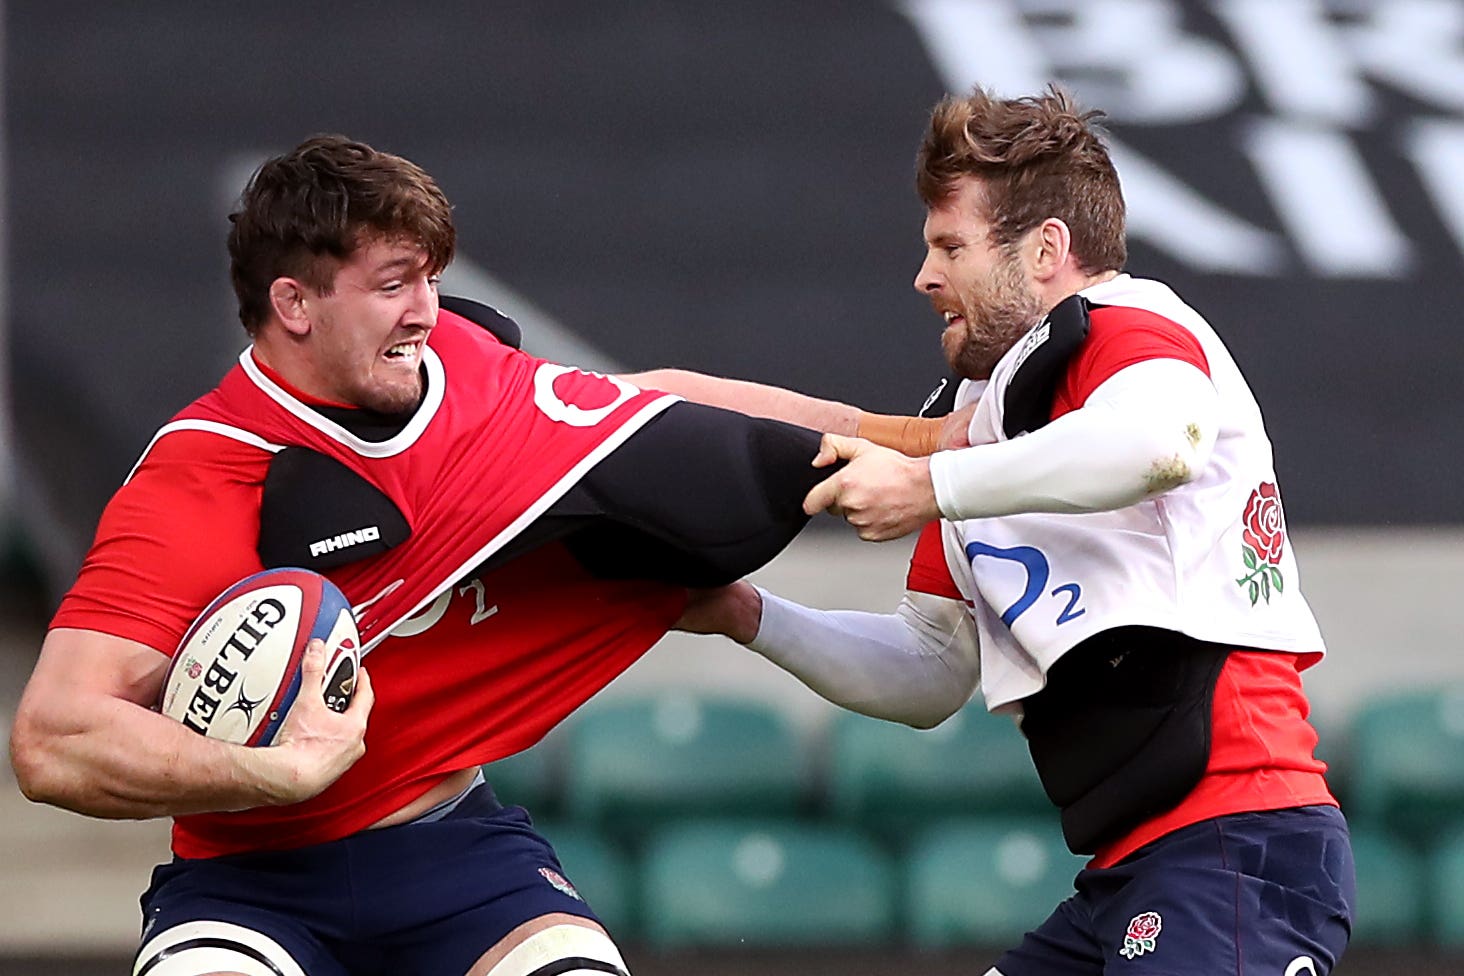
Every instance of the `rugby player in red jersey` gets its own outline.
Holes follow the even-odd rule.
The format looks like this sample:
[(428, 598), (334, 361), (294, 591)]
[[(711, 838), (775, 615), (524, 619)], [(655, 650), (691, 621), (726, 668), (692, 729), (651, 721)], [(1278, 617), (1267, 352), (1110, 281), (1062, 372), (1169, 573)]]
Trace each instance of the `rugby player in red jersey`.
[[(173, 860), (154, 871), (134, 972), (151, 976), (407, 974), (430, 976), (625, 973), (624, 961), (521, 808), (499, 805), (479, 766), (526, 748), (643, 654), (682, 614), (688, 588), (724, 585), (772, 558), (803, 526), (802, 498), (817, 481), (815, 432), (693, 403), (628, 382), (538, 360), (516, 348), (517, 326), (491, 308), (438, 297), (437, 281), (456, 244), (448, 202), (431, 178), (411, 162), (338, 136), (320, 136), (264, 164), (246, 187), (229, 236), (232, 278), (250, 345), (218, 385), (163, 426), (105, 510), (91, 551), (53, 621), (12, 728), (12, 763), (28, 797), (101, 818), (174, 817)], [(304, 693), (271, 747), (250, 749), (203, 737), (152, 710), (170, 656), (194, 616), (220, 591), (260, 569), (291, 564), (326, 573), (354, 604), (366, 652), (358, 692), (343, 715)], [(781, 394), (776, 402), (822, 412), (829, 430), (861, 429), (853, 409)], [(318, 646), (304, 660), (306, 688), (322, 681)], [(903, 421), (868, 417), (867, 422), (903, 436)]]

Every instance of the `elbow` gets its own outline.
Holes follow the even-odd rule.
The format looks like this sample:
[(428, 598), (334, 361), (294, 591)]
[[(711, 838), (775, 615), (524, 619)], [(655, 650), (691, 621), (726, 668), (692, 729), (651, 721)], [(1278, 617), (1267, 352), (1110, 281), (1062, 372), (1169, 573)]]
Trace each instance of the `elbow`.
[(1154, 458), (1144, 476), (1144, 487), (1145, 495), (1154, 495), (1163, 493), (1191, 482), (1199, 475), (1191, 459), (1180, 453)]
[(966, 704), (967, 698), (956, 699), (951, 698), (943, 701), (926, 703), (919, 711), (906, 716), (900, 721), (918, 730), (932, 730), (957, 713)]
[(1215, 432), (1210, 426), (1191, 421), (1184, 425), (1177, 435), (1155, 443), (1150, 447), (1148, 463), (1143, 475), (1144, 494), (1150, 496), (1165, 492), (1195, 481), (1199, 477), (1207, 463), (1215, 440)]
[(52, 759), (47, 737), (30, 722), (23, 711), (17, 715), (11, 734), (9, 751), (12, 769), (21, 792), (29, 800), (40, 803), (55, 803), (59, 798), (59, 785), (53, 772), (58, 766)]

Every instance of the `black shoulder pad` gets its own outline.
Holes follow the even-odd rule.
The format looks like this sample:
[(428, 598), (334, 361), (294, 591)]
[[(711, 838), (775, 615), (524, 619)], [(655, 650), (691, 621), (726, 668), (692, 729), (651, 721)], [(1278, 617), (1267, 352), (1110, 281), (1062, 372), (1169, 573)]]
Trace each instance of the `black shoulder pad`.
[(467, 298), (443, 295), (439, 299), (440, 307), (471, 321), (493, 334), (501, 343), (516, 349), (521, 348), (522, 337), (520, 327), (515, 321), (489, 305)]
[(406, 540), (411, 530), (395, 504), (379, 489), (339, 461), (303, 447), (288, 447), (276, 454), (269, 467), (264, 484), (260, 515), (260, 529), (257, 549), (265, 567), (299, 566), (319, 572), (384, 552)]
[(1039, 429), (1050, 421), (1054, 396), (1072, 357), (1085, 342), (1090, 326), (1088, 301), (1075, 294), (1061, 302), (1023, 339), (1014, 370), (1004, 395), (1003, 406), (1003, 428), (1008, 439)]

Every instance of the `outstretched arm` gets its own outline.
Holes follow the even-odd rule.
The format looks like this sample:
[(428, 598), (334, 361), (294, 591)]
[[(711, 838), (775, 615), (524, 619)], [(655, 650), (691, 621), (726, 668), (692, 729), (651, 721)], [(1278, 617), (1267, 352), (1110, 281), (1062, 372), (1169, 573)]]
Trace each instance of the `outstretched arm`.
[(690, 401), (793, 424), (823, 433), (862, 438), (911, 456), (925, 456), (942, 447), (963, 446), (955, 440), (964, 435), (964, 424), (948, 422), (944, 419), (876, 414), (836, 401), (821, 399), (778, 387), (675, 369), (659, 369), (620, 377), (638, 387), (674, 393)]
[(784, 599), (743, 581), (721, 589), (694, 594), (677, 628), (690, 632), (723, 634), (743, 643), (802, 680), (812, 691), (838, 705), (866, 715), (923, 728), (933, 727), (964, 706), (980, 683), (979, 647), (974, 624), (962, 601), (908, 589), (895, 613), (880, 614), (848, 610), (820, 611)]
[(1219, 398), (1209, 378), (1193, 365), (1173, 359), (1154, 359), (1122, 369), (1096, 389), (1083, 406), (1022, 437), (914, 460), (857, 440), (826, 435), (818, 462), (824, 465), (847, 459), (848, 465), (811, 491), (804, 506), (810, 513), (828, 509), (844, 516), (866, 541), (899, 538), (938, 516), (953, 520), (1031, 512), (1076, 513), (1122, 508), (1196, 479), (1207, 463), (1219, 430)]

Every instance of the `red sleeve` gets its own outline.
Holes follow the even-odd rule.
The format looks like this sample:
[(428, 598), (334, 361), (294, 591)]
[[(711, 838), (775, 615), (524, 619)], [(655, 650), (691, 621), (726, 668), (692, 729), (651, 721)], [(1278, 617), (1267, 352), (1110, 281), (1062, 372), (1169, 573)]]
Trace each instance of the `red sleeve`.
[(1119, 306), (1099, 306), (1091, 310), (1089, 336), (1070, 365), (1054, 399), (1052, 420), (1082, 406), (1097, 387), (1125, 367), (1151, 359), (1175, 359), (1189, 363), (1209, 375), (1208, 361), (1197, 338), (1190, 332), (1171, 320), (1143, 310)]
[(190, 623), (208, 602), (240, 578), (263, 569), (256, 551), (259, 502), (270, 453), (215, 434), (193, 431), (169, 432), (155, 444), (129, 482), (115, 494), (102, 515), (97, 534), (76, 581), (63, 599), (50, 627), (84, 628), (134, 640), (171, 655)]
[(945, 559), (940, 520), (929, 522), (924, 528), (917, 541), (907, 576), (906, 588), (912, 591), (959, 600), (965, 600), (954, 582)]

